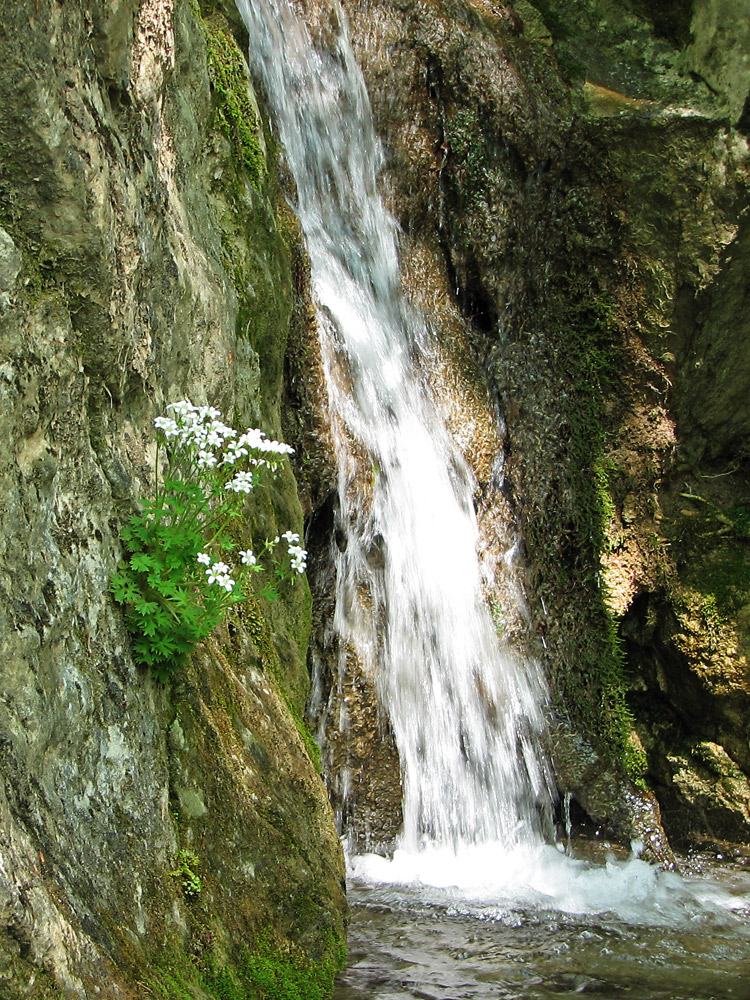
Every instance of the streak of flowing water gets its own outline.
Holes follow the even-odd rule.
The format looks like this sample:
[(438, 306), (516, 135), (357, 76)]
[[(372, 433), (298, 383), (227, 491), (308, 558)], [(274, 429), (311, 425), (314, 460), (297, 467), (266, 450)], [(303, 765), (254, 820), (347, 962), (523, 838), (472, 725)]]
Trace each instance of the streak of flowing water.
[[(483, 596), (471, 473), (450, 437), (420, 379), (419, 359), (430, 338), (424, 322), (406, 306), (400, 292), (396, 224), (381, 202), (375, 185), (381, 158), (363, 78), (354, 60), (342, 12), (328, 9), (324, 40), (315, 46), (289, 0), (235, 0), (249, 29), (251, 64), (262, 79), (297, 188), (296, 209), (308, 246), (339, 469), (339, 518), (347, 543), (333, 547), (337, 577), (335, 624), (344, 658), (350, 646), (371, 672), (394, 731), (403, 770), (405, 830), (393, 860), (368, 856), (352, 859), (353, 885), (380, 885), (385, 907), (422, 906), (469, 919), (500, 920), (515, 907), (525, 912), (599, 915), (609, 911), (628, 924), (681, 925), (705, 914), (727, 919), (748, 901), (713, 889), (704, 891), (634, 859), (626, 864), (593, 865), (574, 861), (544, 842), (542, 833), (550, 796), (547, 767), (538, 750), (546, 692), (537, 667), (500, 649)], [(469, 991), (428, 994), (452, 998), (486, 995)], [(331, 31), (332, 10), (339, 22)]]
[[(340, 518), (349, 535), (343, 551), (337, 551), (336, 626), (344, 653), (349, 643), (373, 673), (395, 735), (404, 778), (404, 845), (415, 848), (425, 839), (451, 845), (501, 840), (506, 846), (540, 840), (540, 812), (548, 802), (547, 774), (537, 746), (543, 723), (544, 686), (536, 667), (501, 651), (483, 595), (471, 474), (419, 379), (418, 359), (429, 335), (424, 323), (405, 306), (400, 290), (396, 224), (385, 208), (375, 185), (381, 159), (363, 78), (353, 56), (342, 12), (339, 32), (317, 48), (287, 0), (237, 0), (252, 39), (251, 60), (263, 81), (297, 187), (297, 212), (307, 241), (339, 464)], [(354, 450), (366, 456), (365, 475), (375, 481), (366, 500), (357, 483), (364, 463), (355, 461)]]

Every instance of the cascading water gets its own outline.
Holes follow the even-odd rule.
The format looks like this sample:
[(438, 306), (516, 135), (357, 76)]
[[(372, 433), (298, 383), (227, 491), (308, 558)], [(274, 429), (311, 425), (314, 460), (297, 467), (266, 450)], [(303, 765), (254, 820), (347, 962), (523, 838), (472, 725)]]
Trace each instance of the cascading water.
[(342, 676), (350, 649), (373, 677), (395, 735), (404, 776), (404, 834), (393, 860), (365, 856), (353, 860), (353, 962), (336, 995), (342, 1000), (429, 996), (439, 1000), (494, 1000), (501, 996), (549, 1000), (567, 991), (602, 999), (636, 984), (638, 1000), (739, 997), (732, 984), (750, 976), (747, 932), (731, 911), (748, 907), (748, 887), (740, 883), (725, 891), (657, 870), (636, 859), (596, 865), (570, 858), (543, 841), (543, 818), (550, 796), (546, 766), (538, 751), (546, 690), (535, 666), (500, 650), (483, 598), (471, 474), (420, 381), (419, 359), (430, 338), (423, 322), (409, 311), (400, 295), (396, 226), (378, 198), (375, 179), (381, 162), (364, 83), (354, 60), (341, 13), (327, 11), (322, 43), (315, 45), (288, 0), (236, 0), (251, 35), (251, 63), (263, 81), (297, 187), (297, 211), (308, 245), (339, 468), (339, 519), (346, 541), (332, 547), (336, 568), (336, 607), (333, 625), (340, 642)]
[[(546, 771), (538, 749), (543, 723), (544, 685), (535, 666), (501, 651), (482, 591), (472, 477), (419, 378), (418, 359), (429, 335), (424, 323), (405, 306), (400, 291), (395, 222), (385, 209), (375, 186), (381, 159), (364, 84), (339, 11), (339, 30), (321, 47), (314, 47), (304, 26), (286, 0), (237, 0), (252, 39), (251, 58), (264, 83), (297, 188), (297, 211), (308, 245), (339, 467), (340, 519), (349, 537), (336, 551), (337, 589), (335, 625), (344, 657), (349, 644), (370, 669), (395, 736), (403, 772), (404, 847), (414, 849), (425, 841), (451, 846), (499, 841), (507, 846), (540, 841), (541, 819), (550, 799)], [(372, 481), (363, 489), (363, 473)]]

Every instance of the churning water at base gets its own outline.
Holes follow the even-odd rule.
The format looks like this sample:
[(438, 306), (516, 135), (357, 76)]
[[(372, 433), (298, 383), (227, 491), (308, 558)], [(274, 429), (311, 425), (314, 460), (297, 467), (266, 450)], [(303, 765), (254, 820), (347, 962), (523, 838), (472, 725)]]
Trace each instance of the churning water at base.
[(428, 848), (416, 855), (398, 850), (391, 861), (372, 854), (350, 859), (350, 875), (355, 885), (418, 886), (421, 900), (454, 913), (486, 919), (501, 919), (509, 908), (528, 911), (547, 910), (574, 915), (612, 914), (622, 923), (680, 927), (686, 919), (714, 916), (729, 917), (733, 911), (750, 907), (749, 897), (732, 895), (703, 881), (688, 882), (675, 872), (664, 871), (640, 860), (634, 853), (628, 860), (601, 857), (601, 864), (575, 858), (548, 844), (505, 850), (496, 843), (463, 848), (459, 855), (440, 848)]
[(449, 889), (435, 891), (423, 886), (364, 885), (355, 879), (350, 884), (352, 911), (348, 967), (339, 979), (333, 1000), (555, 1000), (582, 995), (590, 1000), (747, 1000), (750, 996), (750, 909), (738, 909), (750, 903), (750, 871), (747, 866), (721, 870), (702, 860), (697, 881), (659, 872), (639, 861), (599, 864), (595, 869), (601, 890), (598, 900), (588, 896), (593, 880), (585, 878), (586, 864), (568, 859), (570, 910), (542, 903), (530, 907), (514, 899), (474, 900)]
[(456, 846), (499, 840), (507, 846), (538, 842), (549, 797), (547, 770), (538, 750), (545, 690), (537, 667), (501, 651), (482, 590), (478, 529), (473, 504), (474, 477), (450, 437), (418, 375), (419, 357), (429, 338), (424, 322), (407, 308), (401, 295), (395, 223), (378, 196), (376, 177), (381, 158), (363, 78), (353, 56), (342, 11), (328, 8), (322, 42), (314, 47), (305, 26), (285, 0), (237, 0), (251, 37), (251, 60), (264, 83), (297, 189), (296, 209), (308, 246), (339, 470), (339, 522), (346, 544), (333, 546), (337, 577), (336, 626), (343, 668), (351, 649), (373, 678), (398, 746), (403, 778), (404, 845), (415, 851), (424, 841)]

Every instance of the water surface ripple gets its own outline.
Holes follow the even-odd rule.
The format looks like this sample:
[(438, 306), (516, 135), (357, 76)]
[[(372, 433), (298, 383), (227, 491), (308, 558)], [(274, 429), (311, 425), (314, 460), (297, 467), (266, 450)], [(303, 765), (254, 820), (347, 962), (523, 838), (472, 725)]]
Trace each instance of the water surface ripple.
[[(352, 910), (348, 967), (338, 980), (334, 1000), (537, 1000), (554, 1000), (578, 995), (597, 1000), (749, 1000), (750, 990), (750, 868), (722, 869), (705, 862), (698, 870), (699, 878), (682, 878), (644, 866), (612, 862), (580, 869), (581, 888), (585, 888), (585, 869), (592, 883), (606, 881), (608, 866), (614, 886), (609, 909), (600, 897), (598, 913), (589, 899), (587, 912), (563, 912), (553, 900), (533, 906), (512, 900), (467, 900), (464, 893), (421, 885), (375, 884), (353, 877), (349, 885)], [(641, 877), (645, 883), (628, 897), (628, 885)]]

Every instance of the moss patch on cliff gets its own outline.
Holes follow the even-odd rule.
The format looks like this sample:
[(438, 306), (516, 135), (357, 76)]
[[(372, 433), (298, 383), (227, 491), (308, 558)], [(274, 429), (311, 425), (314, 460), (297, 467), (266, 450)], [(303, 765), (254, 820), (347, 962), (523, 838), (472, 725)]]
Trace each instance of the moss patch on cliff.
[(264, 150), (262, 144), (262, 125), (249, 85), (246, 61), (223, 15), (204, 16), (198, 0), (192, 0), (191, 7), (204, 33), (207, 49), (209, 76), (218, 100), (216, 115), (217, 123), (231, 143), (238, 164), (246, 173), (249, 180), (257, 186), (264, 180), (267, 170)]
[(682, 492), (679, 498), (681, 502), (679, 510), (665, 528), (673, 548), (673, 555), (686, 584), (713, 598), (719, 610), (726, 614), (736, 614), (750, 597), (750, 501), (720, 504), (693, 492)]
[(325, 936), (324, 954), (319, 963), (311, 962), (306, 955), (287, 948), (283, 949), (267, 935), (259, 937), (255, 949), (243, 951), (235, 968), (212, 969), (203, 974), (202, 983), (219, 1000), (325, 1000), (331, 995), (334, 977), (343, 966), (346, 956), (345, 944), (330, 933)]
[(211, 80), (221, 101), (217, 114), (220, 126), (232, 143), (237, 157), (253, 183), (257, 183), (263, 178), (265, 171), (265, 158), (259, 142), (259, 120), (249, 96), (245, 63), (235, 40), (226, 30), (212, 27), (210, 21), (206, 26), (206, 33)]
[[(555, 668), (554, 686), (561, 704), (577, 726), (607, 749), (634, 780), (642, 780), (646, 761), (631, 737), (634, 719), (626, 700), (625, 660), (619, 633), (619, 619), (611, 607), (601, 567), (601, 557), (608, 547), (607, 530), (614, 508), (610, 480), (617, 468), (607, 454), (610, 436), (604, 400), (614, 391), (622, 361), (621, 337), (613, 299), (589, 277), (570, 277), (558, 300), (562, 313), (555, 367), (562, 384), (560, 433), (565, 443), (566, 459), (565, 483), (552, 504), (526, 523), (526, 541), (542, 573), (540, 584), (550, 595), (550, 601), (570, 600), (576, 591), (577, 614), (585, 614), (586, 629), (570, 623), (568, 635), (555, 635), (562, 648), (570, 644), (563, 656), (568, 669)], [(557, 538), (557, 547), (550, 549), (550, 538)]]
[[(343, 939), (330, 930), (323, 934), (317, 948), (320, 958), (312, 961), (307, 951), (275, 941), (269, 933), (258, 934), (254, 946), (241, 949), (231, 960), (223, 956), (210, 944), (198, 955), (190, 959), (179, 952), (164, 954), (157, 961), (152, 974), (146, 981), (150, 994), (163, 1000), (195, 1000), (196, 995), (214, 1000), (326, 1000), (332, 995), (334, 978), (343, 967), (346, 959), (346, 947)], [(209, 930), (203, 939), (210, 941), (211, 934)]]

